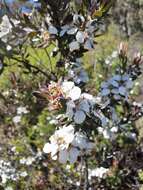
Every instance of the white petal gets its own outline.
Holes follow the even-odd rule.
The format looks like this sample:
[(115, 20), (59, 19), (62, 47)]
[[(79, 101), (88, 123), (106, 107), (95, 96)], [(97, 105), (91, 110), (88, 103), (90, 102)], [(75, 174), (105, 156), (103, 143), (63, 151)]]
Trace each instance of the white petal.
[(92, 95), (88, 93), (82, 93), (82, 97), (89, 100), (94, 100), (94, 99), (93, 95)]
[(108, 88), (109, 84), (108, 82), (102, 82), (101, 85), (102, 88)]
[(133, 87), (133, 83), (130, 79), (126, 84), (126, 88), (131, 89)]
[(76, 162), (78, 157), (80, 153), (80, 151), (76, 148), (71, 148), (71, 149), (69, 153), (69, 160), (71, 164), (75, 163)]
[(76, 33), (78, 29), (79, 28), (72, 28), (68, 30), (67, 33), (67, 34), (72, 35)]
[(67, 161), (69, 156), (69, 152), (68, 154), (67, 150), (61, 150), (59, 153), (59, 162), (65, 164)]
[(90, 50), (94, 48), (93, 42), (92, 41), (88, 39), (88, 41), (87, 39), (84, 45), (84, 48), (88, 50)]
[(120, 86), (119, 89), (119, 93), (124, 96), (126, 95), (126, 88), (124, 86)]
[(83, 123), (86, 117), (85, 113), (82, 111), (76, 111), (75, 116), (74, 114), (74, 119), (75, 123), (79, 124)]
[(119, 94), (119, 90), (117, 89), (113, 89), (110, 91), (114, 94)]
[(67, 104), (66, 114), (71, 120), (73, 116), (74, 115), (73, 108), (75, 108), (75, 105), (73, 101), (69, 101)]
[(65, 93), (72, 89), (74, 86), (74, 82), (70, 81), (64, 81), (62, 84), (62, 89)]
[(111, 132), (116, 133), (118, 132), (118, 127), (112, 127), (110, 130)]
[(110, 94), (110, 90), (106, 88), (104, 88), (101, 92), (102, 96), (106, 96)]
[(50, 34), (55, 34), (55, 36), (58, 32), (57, 28), (51, 25), (52, 26), (49, 26), (48, 30)]
[(86, 112), (87, 113), (89, 113), (90, 109), (90, 106), (87, 100), (83, 100), (80, 102), (79, 109)]
[(55, 155), (57, 153), (58, 147), (58, 146), (54, 144), (47, 143), (44, 145), (43, 152), (46, 153), (51, 153), (51, 156)]
[(69, 44), (70, 51), (78, 50), (80, 47), (78, 42), (76, 41), (72, 42)]
[(116, 75), (112, 77), (114, 80), (119, 81), (121, 80), (121, 75)]
[(110, 132), (106, 129), (103, 131), (103, 135), (105, 139), (110, 139), (111, 135), (110, 137)]
[(70, 119), (72, 119), (72, 118), (74, 114), (73, 109), (71, 107), (67, 107), (66, 112), (67, 117)]
[(52, 149), (51, 148), (51, 144), (50, 143), (46, 143), (44, 146), (43, 151), (45, 153), (50, 153)]
[(21, 120), (21, 115), (16, 115), (18, 116), (13, 117), (13, 122), (16, 124), (20, 122)]
[(76, 87), (73, 87), (69, 93), (69, 95), (68, 95), (73, 101), (79, 99), (81, 94), (81, 89), (79, 87), (75, 86)]
[(79, 43), (83, 43), (84, 41), (84, 32), (80, 31), (78, 31), (76, 35), (76, 39)]
[(109, 82), (112, 86), (117, 87), (119, 87), (119, 85), (117, 81), (112, 79), (110, 80), (109, 81)]

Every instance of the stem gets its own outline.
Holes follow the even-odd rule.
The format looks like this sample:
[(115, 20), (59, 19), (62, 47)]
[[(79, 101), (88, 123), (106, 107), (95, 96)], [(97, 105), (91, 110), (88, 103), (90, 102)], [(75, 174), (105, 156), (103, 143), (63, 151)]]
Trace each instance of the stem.
[(81, 156), (81, 162), (80, 175), (80, 185), (78, 189), (79, 190), (80, 190), (82, 186), (82, 183), (83, 179), (82, 181), (83, 177), (83, 165), (84, 163), (83, 156)]
[(83, 180), (85, 180), (84, 185), (84, 190), (88, 190), (89, 188), (88, 174), (88, 162), (87, 157), (84, 158), (85, 166), (85, 177), (84, 175), (85, 179)]

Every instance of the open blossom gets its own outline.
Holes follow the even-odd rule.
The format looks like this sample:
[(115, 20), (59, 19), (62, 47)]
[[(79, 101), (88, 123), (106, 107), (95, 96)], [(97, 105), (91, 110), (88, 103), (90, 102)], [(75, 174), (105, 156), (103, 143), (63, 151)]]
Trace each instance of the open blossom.
[(61, 86), (62, 89), (64, 93), (66, 98), (69, 98), (74, 101), (80, 98), (81, 93), (81, 89), (73, 84), (75, 83), (71, 81), (64, 81)]
[(22, 114), (27, 114), (28, 113), (28, 109), (27, 111), (26, 107), (21, 106), (17, 108), (17, 114), (21, 115)]
[(15, 124), (19, 123), (20, 121), (21, 123), (21, 115), (16, 115), (18, 116), (13, 117), (13, 119), (12, 119)]
[(99, 167), (91, 170), (89, 170), (89, 178), (90, 180), (92, 176), (93, 177), (104, 178), (107, 174), (109, 170), (109, 168)]
[(77, 158), (84, 153), (87, 152), (93, 148), (93, 143), (90, 143), (85, 135), (79, 132), (75, 133), (74, 132), (74, 127), (71, 125), (67, 126), (65, 126), (56, 131), (55, 132), (50, 138), (50, 143), (46, 143), (44, 146), (43, 151), (46, 153), (50, 153), (53, 160), (57, 160), (58, 159), (60, 163), (66, 163), (68, 160), (71, 164), (72, 163), (76, 162)]
[(69, 48), (71, 52), (76, 51), (74, 50), (79, 50), (82, 45), (84, 48), (85, 49), (90, 50), (94, 48), (94, 32), (96, 28), (93, 21), (90, 20), (88, 21), (87, 22), (83, 16), (78, 14), (74, 14), (73, 19), (73, 24), (69, 25), (71, 26), (66, 25), (62, 26), (61, 29), (60, 36), (64, 36), (65, 34), (75, 36), (75, 39), (71, 42), (69, 44)]
[(12, 28), (12, 26), (7, 15), (5, 15), (2, 17), (2, 21), (0, 25), (0, 38), (4, 37), (6, 35), (11, 32)]

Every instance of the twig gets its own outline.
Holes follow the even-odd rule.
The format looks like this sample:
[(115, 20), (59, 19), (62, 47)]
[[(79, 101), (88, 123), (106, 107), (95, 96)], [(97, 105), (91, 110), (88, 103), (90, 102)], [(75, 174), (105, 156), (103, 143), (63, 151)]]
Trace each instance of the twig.
[(84, 183), (84, 190), (88, 190), (89, 188), (88, 174), (88, 161), (86, 155), (84, 159), (85, 165), (85, 175), (84, 173), (85, 177), (84, 175), (85, 179), (83, 180), (85, 180)]

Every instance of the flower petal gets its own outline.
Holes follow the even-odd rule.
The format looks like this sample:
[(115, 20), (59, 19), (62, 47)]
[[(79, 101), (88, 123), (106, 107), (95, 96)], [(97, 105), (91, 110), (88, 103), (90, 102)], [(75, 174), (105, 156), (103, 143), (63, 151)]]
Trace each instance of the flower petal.
[(68, 95), (73, 101), (79, 99), (81, 94), (81, 89), (79, 87), (75, 86), (76, 87), (73, 87), (69, 93), (69, 95)]
[(62, 89), (65, 93), (71, 90), (74, 86), (74, 82), (70, 81), (64, 81), (62, 84)]
[(69, 156), (69, 152), (68, 154), (67, 150), (61, 150), (59, 153), (59, 162), (65, 164), (67, 161)]
[(48, 29), (49, 33), (51, 34), (55, 34), (55, 36), (58, 32), (57, 28), (51, 25), (50, 25)]
[(80, 102), (79, 109), (86, 112), (87, 113), (89, 113), (90, 109), (90, 106), (87, 100), (83, 100)]
[(78, 31), (76, 35), (76, 40), (80, 43), (84, 43), (84, 32), (80, 31)]
[(101, 92), (102, 96), (106, 96), (110, 94), (110, 90), (106, 88), (104, 88)]
[(78, 29), (79, 28), (72, 28), (68, 30), (67, 33), (67, 34), (72, 35), (76, 33)]
[(76, 41), (72, 42), (69, 44), (69, 47), (71, 52), (75, 50), (78, 50), (80, 47), (79, 43)]
[(75, 123), (79, 124), (83, 123), (86, 117), (85, 113), (82, 111), (76, 111), (75, 116), (74, 114), (74, 119)]
[(71, 148), (69, 152), (69, 160), (71, 164), (75, 163), (76, 162), (78, 157), (80, 153), (80, 151), (76, 148)]
[(126, 95), (126, 88), (124, 86), (120, 86), (119, 89), (119, 93), (124, 96)]

